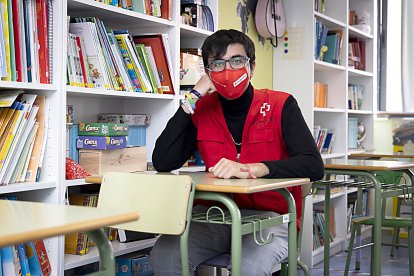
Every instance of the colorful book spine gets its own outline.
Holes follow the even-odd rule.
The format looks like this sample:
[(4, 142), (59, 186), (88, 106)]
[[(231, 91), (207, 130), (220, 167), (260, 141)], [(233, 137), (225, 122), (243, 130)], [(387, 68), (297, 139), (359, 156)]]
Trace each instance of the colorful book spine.
[(8, 5), (8, 1), (6, 0), (0, 0), (0, 3), (3, 8), (2, 8), (0, 12), (2, 12), (3, 33), (4, 39), (3, 43), (4, 43), (5, 54), (6, 64), (7, 75), (1, 79), (7, 81), (12, 81), (11, 74), (11, 62), (10, 41), (9, 24)]
[(29, 276), (31, 275), (29, 265), (25, 247), (24, 244), (21, 243), (16, 246), (17, 248), (19, 258), (21, 267), (22, 276)]

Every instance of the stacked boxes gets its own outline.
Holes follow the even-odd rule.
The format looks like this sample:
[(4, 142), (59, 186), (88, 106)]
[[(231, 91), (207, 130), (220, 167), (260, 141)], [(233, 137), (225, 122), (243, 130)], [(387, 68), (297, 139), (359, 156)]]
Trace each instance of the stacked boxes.
[(128, 125), (128, 146), (146, 146), (146, 129), (150, 123), (150, 115), (142, 114), (120, 114), (104, 113), (98, 115), (98, 122), (102, 123), (115, 124), (124, 124)]
[(127, 145), (128, 125), (124, 124), (104, 123), (79, 123), (79, 136), (77, 140), (77, 149), (99, 149), (103, 150), (110, 149), (116, 149), (125, 148)]
[(104, 123), (79, 123), (79, 127), (77, 143), (77, 148), (80, 149), (79, 154), (79, 164), (89, 173), (93, 175), (102, 175), (107, 172), (111, 171), (126, 172), (146, 171), (146, 166), (147, 160), (145, 147), (127, 147), (128, 143), (128, 134), (129, 128), (127, 124), (119, 123)]

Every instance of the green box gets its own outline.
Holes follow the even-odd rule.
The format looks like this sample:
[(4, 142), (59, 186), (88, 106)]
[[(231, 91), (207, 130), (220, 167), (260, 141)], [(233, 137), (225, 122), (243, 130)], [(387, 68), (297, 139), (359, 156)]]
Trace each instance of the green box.
[(81, 136), (127, 136), (128, 134), (128, 125), (126, 124), (108, 123), (88, 123), (82, 122), (80, 123), (79, 124), (79, 131), (78, 135)]

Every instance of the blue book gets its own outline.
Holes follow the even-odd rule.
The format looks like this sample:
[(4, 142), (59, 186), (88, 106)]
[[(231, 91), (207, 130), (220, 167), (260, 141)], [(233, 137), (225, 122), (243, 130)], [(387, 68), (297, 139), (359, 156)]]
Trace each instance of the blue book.
[(4, 275), (17, 275), (16, 268), (14, 262), (14, 247), (12, 246), (7, 246), (2, 248), (1, 249), (1, 257), (2, 255), (1, 262), (1, 268), (3, 272)]
[(24, 244), (21, 243), (16, 246), (18, 251), (18, 256), (20, 261), (22, 276), (29, 276), (31, 275), (28, 261)]
[(41, 276), (43, 275), (40, 263), (38, 259), (35, 247), (33, 242), (30, 242), (25, 244), (26, 253), (29, 266), (29, 269), (31, 273), (31, 276)]
[(337, 49), (336, 51), (337, 43), (337, 35), (335, 34), (328, 34), (326, 38), (325, 44), (328, 48), (328, 49), (325, 53), (323, 59), (323, 61), (331, 63), (337, 64), (337, 55), (336, 57)]

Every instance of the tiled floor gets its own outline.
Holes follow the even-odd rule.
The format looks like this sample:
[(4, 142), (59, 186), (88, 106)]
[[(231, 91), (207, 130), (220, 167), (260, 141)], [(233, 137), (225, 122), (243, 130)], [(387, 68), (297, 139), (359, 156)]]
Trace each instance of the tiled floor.
[[(408, 265), (409, 267), (408, 252), (408, 248), (404, 247), (401, 247), (395, 251), (394, 257), (390, 256), (390, 246), (382, 246), (382, 276), (404, 276), (409, 275)], [(357, 271), (355, 269), (355, 252), (353, 252), (349, 275), (370, 275), (370, 264), (371, 248), (367, 247), (362, 249), (361, 256), (361, 270)], [(330, 276), (344, 276), (344, 271), (347, 254), (347, 252), (341, 252), (330, 259)], [(323, 275), (323, 263), (318, 263), (311, 271), (311, 276), (316, 276)], [(391, 231), (384, 231), (383, 236), (384, 241), (387, 242), (391, 241)], [(407, 244), (407, 239), (401, 239), (399, 243)], [(301, 271), (298, 275), (304, 275)]]

